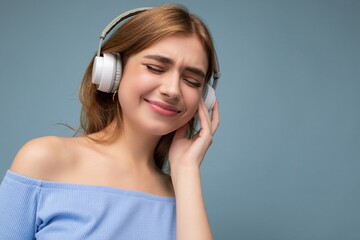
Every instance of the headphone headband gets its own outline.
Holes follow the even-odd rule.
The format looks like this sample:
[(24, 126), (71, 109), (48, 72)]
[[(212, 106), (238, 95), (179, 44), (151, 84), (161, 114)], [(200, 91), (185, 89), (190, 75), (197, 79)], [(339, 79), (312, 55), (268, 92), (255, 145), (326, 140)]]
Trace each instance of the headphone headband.
[(106, 26), (101, 34), (100, 39), (97, 55), (98, 56), (100, 56), (102, 44), (102, 42), (105, 38), (108, 33), (119, 23), (124, 20), (128, 18), (138, 14), (142, 12), (152, 8), (153, 7), (144, 7), (140, 8), (136, 8), (125, 12), (120, 15), (114, 19)]
[(217, 56), (216, 50), (214, 48), (214, 63), (213, 76), (212, 74), (213, 81), (212, 86), (214, 90), (216, 89), (218, 82), (219, 78), (220, 80), (221, 75), (220, 68)]

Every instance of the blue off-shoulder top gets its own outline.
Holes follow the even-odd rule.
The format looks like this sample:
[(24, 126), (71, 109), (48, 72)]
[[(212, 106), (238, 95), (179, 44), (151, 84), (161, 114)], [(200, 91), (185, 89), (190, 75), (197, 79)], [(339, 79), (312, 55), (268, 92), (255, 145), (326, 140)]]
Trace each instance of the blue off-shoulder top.
[(71, 184), (39, 180), (20, 175), (8, 170), (0, 186), (0, 239), (13, 240), (26, 240), (30, 239), (47, 240), (59, 240), (63, 239), (70, 240), (170, 240), (176, 238), (176, 205), (175, 198), (158, 196), (135, 191), (123, 190), (111, 187)]

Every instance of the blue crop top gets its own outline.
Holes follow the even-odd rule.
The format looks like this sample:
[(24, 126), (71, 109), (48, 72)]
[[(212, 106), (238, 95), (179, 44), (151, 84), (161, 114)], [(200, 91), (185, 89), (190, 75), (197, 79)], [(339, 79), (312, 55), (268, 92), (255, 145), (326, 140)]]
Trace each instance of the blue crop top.
[(175, 198), (163, 197), (135, 191), (122, 190), (110, 187), (60, 183), (44, 181), (26, 177), (15, 173), (8, 170), (0, 186), (0, 239), (12, 240), (19, 239), (57, 240), (61, 239), (72, 240), (153, 240), (168, 240), (176, 238)]

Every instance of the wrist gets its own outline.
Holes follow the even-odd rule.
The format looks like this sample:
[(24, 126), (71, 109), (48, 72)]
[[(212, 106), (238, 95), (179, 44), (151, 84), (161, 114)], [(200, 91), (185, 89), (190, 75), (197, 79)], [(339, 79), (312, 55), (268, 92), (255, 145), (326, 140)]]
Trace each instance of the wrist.
[(175, 168), (171, 168), (171, 176), (174, 187), (175, 188), (180, 185), (186, 185), (191, 184), (195, 182), (199, 182), (199, 181), (201, 177), (200, 167), (195, 165), (194, 166), (188, 165), (183, 165)]

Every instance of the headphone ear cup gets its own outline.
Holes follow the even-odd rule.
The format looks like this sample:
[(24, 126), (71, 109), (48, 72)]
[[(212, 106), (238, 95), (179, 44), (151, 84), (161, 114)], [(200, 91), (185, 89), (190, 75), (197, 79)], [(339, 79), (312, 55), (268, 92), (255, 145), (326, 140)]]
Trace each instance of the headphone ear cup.
[(118, 89), (122, 75), (122, 68), (121, 55), (119, 53), (115, 53), (116, 59), (116, 65), (114, 78), (113, 85), (111, 92), (113, 93)]
[(118, 88), (122, 73), (122, 66), (120, 57), (120, 53), (103, 53), (103, 56), (96, 56), (94, 60), (93, 68), (92, 73), (92, 83), (96, 84), (99, 91), (106, 92), (115, 92)]
[(211, 111), (214, 105), (216, 100), (215, 91), (210, 84), (207, 84), (205, 87), (203, 95), (203, 98), (206, 106), (209, 112), (210, 111)]

